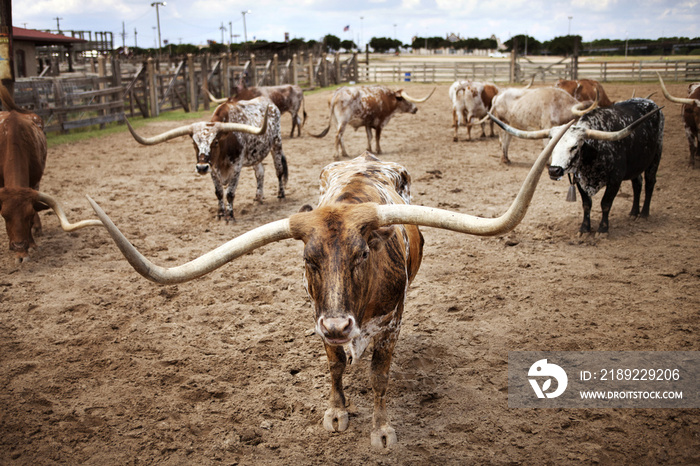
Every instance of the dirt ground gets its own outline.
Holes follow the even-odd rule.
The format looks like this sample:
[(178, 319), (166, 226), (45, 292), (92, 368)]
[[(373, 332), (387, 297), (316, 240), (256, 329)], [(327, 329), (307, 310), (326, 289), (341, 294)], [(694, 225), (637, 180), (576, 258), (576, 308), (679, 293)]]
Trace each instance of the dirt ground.
[[(133, 271), (102, 228), (63, 233), (54, 214), (42, 213), (45, 232), (29, 262), (18, 266), (7, 248), (6, 233), (0, 234), (0, 464), (244, 464), (581, 464), (700, 464), (700, 411), (696, 409), (508, 409), (507, 352), (522, 350), (593, 351), (602, 350), (697, 351), (700, 347), (700, 169), (688, 169), (688, 150), (678, 106), (664, 101), (657, 84), (606, 85), (606, 91), (613, 100), (649, 94), (666, 109), (664, 150), (649, 219), (631, 220), (631, 183), (626, 181), (612, 208), (608, 238), (576, 236), (582, 215), (581, 203), (566, 203), (568, 183), (543, 176), (526, 217), (514, 231), (502, 237), (481, 238), (423, 227), (426, 244), (422, 268), (409, 290), (403, 324), (392, 367), (387, 403), (389, 415), (398, 436), (398, 446), (386, 455), (372, 451), (369, 440), (372, 403), (367, 355), (347, 372), (345, 383), (351, 403), (350, 427), (342, 434), (328, 434), (321, 425), (330, 388), (327, 362), (302, 282), (302, 243), (291, 240), (268, 245), (197, 280), (175, 286), (154, 285)], [(94, 216), (84, 196), (89, 193), (142, 252), (162, 266), (179, 265), (256, 226), (288, 216), (318, 199), (318, 173), (333, 160), (333, 137), (289, 139), (290, 116), (283, 116), (284, 148), (290, 171), (286, 200), (276, 200), (277, 181), (270, 158), (266, 159), (265, 203), (253, 204), (255, 183), (251, 168), (243, 171), (235, 203), (236, 224), (216, 221), (216, 202), (210, 178), (195, 175), (193, 146), (187, 137), (150, 147), (139, 146), (127, 133), (51, 148), (41, 189), (62, 199), (71, 221)], [(452, 141), (451, 110), (446, 83), (413, 115), (397, 114), (384, 131), (381, 158), (403, 164), (413, 176), (413, 203), (496, 217), (506, 210), (542, 146), (541, 141), (513, 141), (510, 166), (500, 165), (498, 138)], [(315, 133), (327, 124), (329, 91), (306, 96), (307, 128)], [(346, 132), (348, 152), (359, 155), (365, 148), (365, 132)], [(149, 136), (175, 125), (153, 122), (140, 131)], [(407, 91), (420, 98), (434, 86), (410, 85)], [(593, 226), (600, 222), (600, 193), (594, 199)], [(672, 93), (685, 96), (686, 85), (668, 85)]]

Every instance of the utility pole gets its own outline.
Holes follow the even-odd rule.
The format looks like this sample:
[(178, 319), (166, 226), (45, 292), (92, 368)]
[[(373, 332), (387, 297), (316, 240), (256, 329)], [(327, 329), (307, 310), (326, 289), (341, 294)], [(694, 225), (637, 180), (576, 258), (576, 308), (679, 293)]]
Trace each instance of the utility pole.
[(10, 95), (14, 95), (14, 69), (12, 31), (12, 5), (10, 0), (0, 0), (0, 60), (0, 78), (5, 88), (9, 91)]
[(225, 44), (224, 39), (224, 33), (226, 29), (224, 26), (223, 21), (219, 29), (221, 30), (221, 44), (223, 45)]
[(137, 45), (137, 30), (138, 29), (134, 28), (134, 40), (135, 38), (134, 46), (135, 48), (139, 47)]
[(59, 21), (63, 19), (64, 18), (56, 17), (52, 19), (55, 19), (57, 23), (57, 28), (58, 34), (61, 34), (60, 23)]
[(246, 10), (248, 11), (242, 11), (243, 22), (244, 30), (244, 42), (246, 43), (248, 42), (247, 37), (246, 18), (246, 14), (250, 14), (251, 12), (251, 10)]
[(229, 20), (229, 49), (233, 41), (232, 24), (231, 20), (230, 22)]
[(126, 23), (122, 22), (122, 30), (121, 34), (122, 38), (122, 48), (126, 48), (125, 41), (126, 34), (125, 29), (125, 24)]
[(162, 2), (156, 1), (151, 3), (152, 8), (154, 5), (156, 9), (157, 18), (158, 40), (158, 59), (160, 62), (161, 46), (161, 33), (159, 17), (159, 5), (162, 6), (166, 6), (166, 2)]

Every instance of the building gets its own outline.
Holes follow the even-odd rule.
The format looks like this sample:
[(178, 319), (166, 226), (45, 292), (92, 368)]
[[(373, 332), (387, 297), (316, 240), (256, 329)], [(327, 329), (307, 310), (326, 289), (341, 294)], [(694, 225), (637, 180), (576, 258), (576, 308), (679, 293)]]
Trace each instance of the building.
[[(13, 37), (12, 42), (14, 65), (14, 72), (15, 78), (20, 78), (36, 76), (40, 75), (48, 64), (38, 58), (37, 47), (54, 46), (59, 51), (65, 52), (68, 58), (69, 70), (72, 71), (72, 56), (74, 47), (80, 44), (87, 43), (84, 39), (73, 37), (36, 30), (13, 27)], [(58, 56), (56, 59), (51, 61), (56, 63), (55, 69), (58, 69)]]

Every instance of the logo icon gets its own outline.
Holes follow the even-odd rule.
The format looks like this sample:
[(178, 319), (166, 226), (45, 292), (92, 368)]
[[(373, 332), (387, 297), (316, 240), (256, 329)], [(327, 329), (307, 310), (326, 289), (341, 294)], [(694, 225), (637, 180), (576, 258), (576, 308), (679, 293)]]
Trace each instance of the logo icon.
[[(555, 398), (561, 395), (567, 387), (568, 379), (566, 372), (559, 366), (555, 364), (548, 363), (546, 359), (541, 359), (533, 364), (528, 371), (528, 377), (548, 377), (543, 383), (541, 388), (537, 379), (528, 379), (538, 398)], [(552, 378), (557, 382), (556, 390), (550, 393), (546, 393), (551, 386)]]

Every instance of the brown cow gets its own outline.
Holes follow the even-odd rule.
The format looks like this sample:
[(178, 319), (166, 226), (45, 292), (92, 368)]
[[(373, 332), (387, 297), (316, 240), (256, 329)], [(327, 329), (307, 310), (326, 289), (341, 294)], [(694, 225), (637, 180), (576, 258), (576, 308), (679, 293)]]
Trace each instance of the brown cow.
[(321, 174), (321, 196), (316, 210), (307, 206), (293, 216), (257, 228), (182, 266), (165, 268), (153, 264), (135, 249), (93, 200), (89, 199), (120, 249), (134, 268), (145, 277), (158, 283), (182, 283), (203, 275), (265, 244), (291, 238), (304, 241), (304, 282), (314, 310), (315, 328), (325, 347), (332, 379), (329, 405), (322, 422), (327, 431), (345, 431), (348, 426), (347, 401), (343, 391), (342, 377), (347, 363), (357, 362), (370, 343), (374, 342), (370, 378), (374, 394), (374, 408), (371, 432), (371, 445), (381, 449), (390, 447), (398, 441), (386, 413), (386, 395), (390, 365), (398, 335), (408, 286), (416, 275), (422, 260), (423, 238), (417, 225), (436, 227), (481, 236), (498, 235), (511, 230), (522, 220), (553, 147), (568, 126), (551, 142), (536, 161), (511, 208), (499, 218), (481, 218), (450, 211), (410, 205), (410, 174), (398, 164), (381, 161), (368, 153), (349, 161), (337, 162), (326, 167)]
[[(454, 132), (453, 141), (458, 142), (458, 126), (467, 126), (467, 139), (471, 141), (471, 129), (476, 120), (480, 120), (487, 116), (487, 112), (491, 109), (493, 99), (499, 92), (499, 88), (492, 83), (469, 81), (457, 81), (450, 86), (449, 95), (453, 104), (453, 122)], [(476, 123), (481, 125), (482, 137), (486, 136), (484, 124), (485, 126), (485, 121), (476, 121)], [(492, 138), (495, 134), (493, 130), (493, 121), (489, 121)]]
[(699, 142), (700, 128), (700, 82), (692, 83), (688, 85), (688, 94), (687, 98), (675, 97), (669, 94), (660, 75), (658, 75), (664, 96), (671, 102), (683, 104), (682, 109), (682, 113), (686, 135), (688, 140), (690, 153), (689, 164), (691, 167), (695, 167), (696, 159), (700, 159), (700, 146)]
[[(301, 137), (301, 129), (306, 121), (307, 115), (305, 109), (303, 91), (300, 86), (296, 85), (263, 86), (255, 87), (247, 87), (242, 83), (233, 88), (230, 99), (216, 99), (210, 93), (210, 99), (217, 103), (222, 103), (228, 100), (235, 102), (245, 100), (252, 100), (258, 97), (262, 96), (266, 97), (276, 105), (282, 115), (288, 111), (292, 117), (292, 126), (290, 137), (293, 137), (295, 127), (297, 130), (297, 135)], [(303, 114), (303, 121), (299, 115), (300, 109)]]
[(376, 153), (381, 155), (380, 139), (383, 128), (397, 111), (414, 114), (418, 111), (415, 103), (423, 103), (431, 96), (435, 89), (426, 97), (422, 99), (416, 99), (411, 97), (402, 90), (393, 90), (383, 85), (374, 85), (370, 86), (354, 86), (338, 88), (333, 94), (329, 102), (330, 108), (330, 114), (328, 126), (321, 133), (316, 135), (312, 134), (313, 137), (323, 138), (328, 132), (334, 116), (338, 127), (335, 140), (336, 159), (348, 156), (342, 140), (347, 125), (349, 124), (356, 130), (361, 126), (365, 127), (368, 141), (367, 150), (372, 152), (371, 143), (372, 135), (371, 130), (375, 128)]
[(589, 79), (573, 80), (569, 80), (559, 79), (555, 86), (564, 90), (580, 102), (596, 100), (596, 90), (598, 93), (599, 107), (607, 107), (613, 105), (614, 102), (611, 101), (606, 94), (602, 86), (598, 81)]
[(32, 234), (41, 235), (41, 223), (38, 212), (47, 209), (52, 208), (59, 217), (62, 228), (66, 231), (71, 231), (88, 226), (102, 225), (98, 220), (87, 220), (74, 224), (68, 222), (61, 206), (55, 198), (38, 191), (40, 182), (44, 171), (47, 154), (47, 145), (42, 118), (30, 111), (17, 107), (10, 93), (4, 86), (0, 86), (0, 100), (6, 111), (0, 112), (0, 213), (4, 219), (9, 241), (9, 249), (14, 252), (19, 263), (28, 259), (28, 249), (37, 246)]

